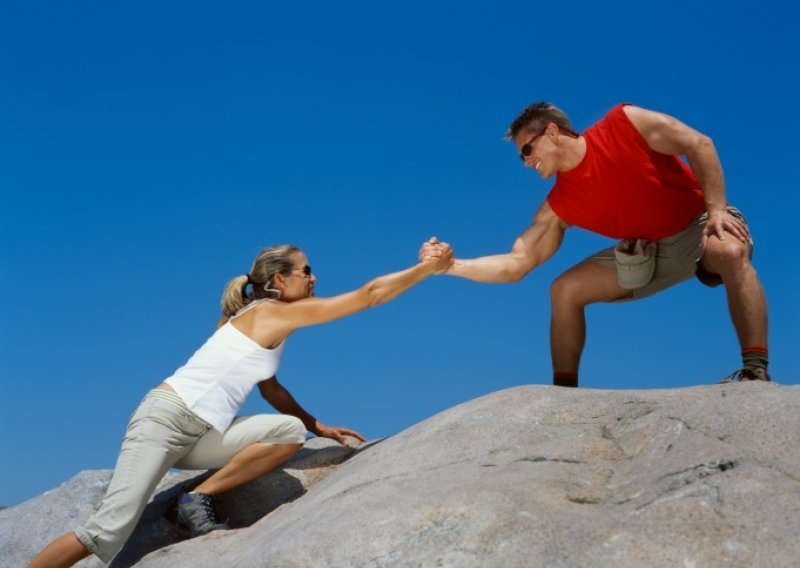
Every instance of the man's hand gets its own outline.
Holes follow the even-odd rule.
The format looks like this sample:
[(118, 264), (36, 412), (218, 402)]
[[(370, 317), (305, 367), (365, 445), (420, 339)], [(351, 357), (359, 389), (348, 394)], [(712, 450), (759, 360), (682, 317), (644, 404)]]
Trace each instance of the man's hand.
[(435, 236), (424, 242), (420, 248), (419, 253), (419, 261), (424, 262), (428, 261), (434, 256), (440, 256), (441, 252), (440, 243)]
[(702, 244), (704, 248), (709, 237), (715, 236), (721, 240), (725, 240), (725, 233), (728, 232), (745, 244), (749, 244), (750, 240), (750, 236), (745, 224), (726, 210), (722, 211), (716, 211), (709, 214), (708, 220), (704, 228), (702, 238)]
[(450, 244), (440, 242), (436, 237), (432, 237), (422, 245), (419, 251), (419, 262), (434, 262), (437, 268), (436, 274), (446, 273), (453, 264), (453, 253)]
[(317, 421), (317, 424), (314, 432), (317, 436), (329, 438), (333, 439), (339, 443), (346, 446), (350, 446), (346, 437), (347, 436), (354, 438), (362, 442), (366, 442), (366, 439), (356, 431), (341, 427), (333, 427), (325, 425)]

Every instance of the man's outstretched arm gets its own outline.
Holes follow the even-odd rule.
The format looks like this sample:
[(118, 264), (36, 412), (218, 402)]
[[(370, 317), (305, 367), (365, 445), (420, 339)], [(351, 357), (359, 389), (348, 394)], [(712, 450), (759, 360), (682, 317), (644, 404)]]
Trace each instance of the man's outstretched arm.
[[(546, 201), (538, 210), (531, 225), (518, 237), (509, 253), (469, 259), (456, 259), (446, 274), (457, 276), (480, 282), (491, 283), (502, 283), (515, 282), (521, 279), (531, 271), (551, 257), (559, 247), (563, 239), (564, 233), (568, 225), (554, 213)], [(438, 241), (432, 239), (422, 245), (420, 252), (420, 260), (437, 252)]]

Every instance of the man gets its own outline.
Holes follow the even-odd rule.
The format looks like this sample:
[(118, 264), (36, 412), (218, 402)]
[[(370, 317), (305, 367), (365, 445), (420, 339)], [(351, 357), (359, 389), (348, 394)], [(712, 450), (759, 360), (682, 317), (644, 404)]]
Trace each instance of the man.
[[(584, 307), (595, 302), (616, 302), (644, 298), (694, 276), (709, 286), (725, 285), (730, 313), (741, 347), (743, 367), (722, 381), (768, 380), (767, 313), (764, 290), (751, 264), (752, 242), (744, 216), (727, 204), (720, 161), (711, 139), (672, 117), (627, 104), (619, 104), (581, 136), (574, 131), (565, 113), (550, 103), (531, 104), (510, 124), (506, 139), (514, 141), (524, 165), (533, 168), (544, 180), (556, 176), (555, 185), (536, 213), (531, 225), (518, 237), (509, 253), (472, 259), (457, 259), (446, 273), (481, 282), (516, 282), (556, 253), (569, 226), (577, 226), (622, 241), (615, 248), (598, 252), (559, 276), (552, 284), (551, 348), (555, 386), (577, 387), (579, 362), (585, 339)], [(439, 254), (439, 242), (434, 237), (420, 248), (421, 258)], [(686, 156), (687, 165), (678, 156)]]

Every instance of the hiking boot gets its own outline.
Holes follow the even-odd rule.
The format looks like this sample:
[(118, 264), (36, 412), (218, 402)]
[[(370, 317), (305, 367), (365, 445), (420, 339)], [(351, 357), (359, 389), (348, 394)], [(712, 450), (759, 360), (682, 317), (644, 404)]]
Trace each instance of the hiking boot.
[(762, 381), (771, 382), (771, 378), (764, 368), (748, 369), (744, 368), (736, 371), (727, 377), (721, 380), (719, 384), (736, 382), (755, 381)]
[(198, 493), (185, 493), (180, 496), (177, 507), (177, 521), (189, 530), (191, 537), (203, 535), (216, 530), (229, 530), (230, 526), (226, 523), (218, 523), (216, 520), (213, 497), (209, 495)]

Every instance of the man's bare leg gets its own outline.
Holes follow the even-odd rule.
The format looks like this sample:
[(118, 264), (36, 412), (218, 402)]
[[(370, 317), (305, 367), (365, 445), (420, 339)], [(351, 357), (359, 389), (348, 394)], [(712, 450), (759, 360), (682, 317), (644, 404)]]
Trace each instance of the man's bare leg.
[(585, 343), (586, 329), (584, 308), (591, 303), (616, 301), (627, 297), (632, 293), (618, 285), (616, 271), (594, 262), (585, 261), (570, 269), (555, 280), (551, 287), (552, 318), (551, 323), (551, 351), (554, 374), (565, 376), (575, 375), (577, 387), (577, 376), (581, 354)]
[(724, 242), (714, 235), (708, 238), (704, 255), (700, 262), (707, 271), (720, 275), (725, 286), (730, 314), (742, 347), (754, 345), (767, 347), (767, 310), (765, 293), (755, 270), (749, 260), (749, 246), (743, 243), (727, 232)]

